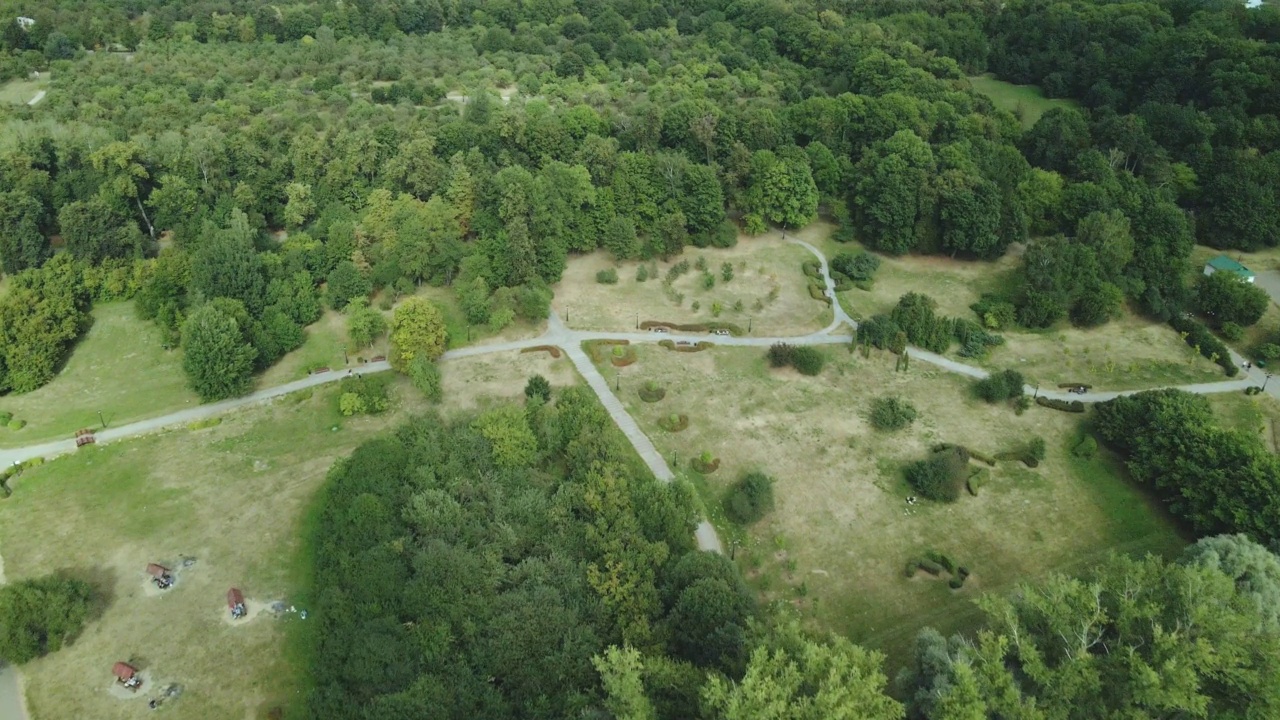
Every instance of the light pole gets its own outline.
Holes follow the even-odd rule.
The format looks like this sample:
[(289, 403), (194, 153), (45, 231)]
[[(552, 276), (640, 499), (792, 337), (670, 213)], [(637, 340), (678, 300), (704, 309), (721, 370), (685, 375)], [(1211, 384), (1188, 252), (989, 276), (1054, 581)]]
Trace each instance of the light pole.
[(1266, 387), (1267, 383), (1271, 378), (1274, 375), (1268, 371), (1265, 375), (1264, 382), (1261, 391), (1265, 392)]
[(345, 343), (342, 345), (342, 349), (344, 357), (344, 366), (349, 364), (349, 359), (347, 350), (347, 346)]
[(635, 327), (638, 331), (639, 327), (638, 314), (638, 310), (636, 311), (635, 322)]
[(106, 425), (105, 420), (101, 411), (99, 409), (98, 414), (102, 428), (106, 429)]

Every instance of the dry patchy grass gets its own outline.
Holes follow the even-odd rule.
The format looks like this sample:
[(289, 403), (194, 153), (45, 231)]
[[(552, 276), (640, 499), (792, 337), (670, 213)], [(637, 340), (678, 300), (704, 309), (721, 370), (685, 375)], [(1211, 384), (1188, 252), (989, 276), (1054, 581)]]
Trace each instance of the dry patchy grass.
[[(720, 349), (689, 355), (642, 346), (638, 363), (629, 370), (621, 397), (662, 452), (688, 473), (688, 460), (707, 449), (723, 460), (719, 470), (708, 477), (694, 476), (715, 516), (723, 489), (744, 471), (760, 469), (776, 478), (777, 510), (745, 534), (717, 520), (729, 536), (740, 536), (739, 562), (765, 598), (794, 603), (814, 626), (831, 629), (887, 651), (901, 663), (917, 630), (928, 624), (948, 632), (972, 627), (978, 616), (971, 600), (982, 591), (1001, 592), (1054, 571), (1075, 572), (1112, 550), (1171, 552), (1183, 545), (1173, 528), (1138, 492), (1117, 476), (1117, 464), (1107, 457), (1084, 463), (1066, 452), (1078, 436), (1079, 416), (1035, 408), (1018, 417), (1006, 406), (990, 406), (971, 400), (966, 381), (916, 362), (909, 373), (894, 373), (892, 355), (853, 356), (841, 348), (828, 348), (829, 367), (816, 379), (766, 368), (761, 350)], [(1036, 436), (1047, 440), (1049, 456), (1034, 472), (1014, 463), (1001, 463), (978, 497), (966, 496), (953, 505), (924, 503), (909, 507), (903, 500), (910, 492), (901, 477), (902, 464), (922, 457), (935, 442), (956, 442), (990, 454)], [(962, 592), (950, 591), (943, 580), (904, 578), (904, 563), (929, 547), (945, 552), (974, 572)], [(865, 416), (872, 398), (893, 393), (918, 407), (921, 417), (906, 431), (888, 434), (872, 430)], [(658, 429), (657, 419), (669, 413), (688, 413), (691, 427), (675, 435)], [(642, 403), (635, 391), (649, 378), (668, 388), (665, 400)]]
[(461, 411), (484, 407), (501, 402), (524, 399), (523, 391), (528, 378), (539, 373), (548, 380), (554, 389), (577, 384), (578, 376), (570, 360), (564, 354), (558, 359), (553, 358), (545, 351), (526, 353), (516, 352), (499, 353), (448, 360), (441, 364), (443, 396), (443, 403), (448, 411)]
[(69, 437), (80, 427), (99, 427), (99, 411), (109, 425), (119, 425), (173, 411), (198, 402), (198, 398), (188, 389), (179, 351), (163, 349), (158, 328), (136, 317), (132, 302), (100, 303), (93, 310), (94, 325), (74, 347), (65, 365), (51, 383), (30, 393), (0, 397), (0, 409), (28, 422), (27, 426), (17, 431), (0, 428), (0, 447), (18, 447), (58, 437)]
[(35, 97), (40, 90), (48, 88), (49, 80), (47, 73), (39, 80), (21, 79), (16, 79), (0, 85), (0, 103), (15, 105), (21, 105), (26, 104)]
[(1145, 320), (1129, 312), (1122, 318), (1097, 328), (1083, 329), (1066, 326), (1043, 332), (1012, 331), (1003, 333), (1007, 345), (995, 348), (978, 364), (991, 369), (1011, 368), (1022, 372), (1029, 383), (1052, 387), (1062, 383), (1082, 383), (1095, 386), (1099, 390), (1138, 389), (1228, 380), (1221, 368), (1188, 346), (1169, 325)]
[[(750, 323), (752, 334), (778, 336), (801, 335), (821, 329), (831, 322), (831, 312), (825, 304), (808, 296), (808, 281), (800, 267), (814, 256), (803, 248), (783, 241), (777, 232), (765, 236), (740, 238), (738, 245), (730, 249), (690, 248), (671, 262), (615, 262), (607, 253), (599, 252), (571, 259), (561, 282), (555, 286), (554, 307), (570, 327), (583, 330), (622, 331), (635, 329), (637, 321), (653, 320), (680, 323), (704, 322), (717, 319), (746, 326)], [(686, 296), (679, 305), (665, 293), (663, 281), (670, 266), (687, 259), (691, 270), (673, 283), (673, 290)], [(705, 257), (708, 271), (716, 277), (713, 289), (703, 289), (701, 272), (693, 267), (699, 257)], [(617, 285), (597, 284), (597, 271), (614, 267), (619, 275)], [(639, 265), (656, 266), (658, 275), (638, 283), (636, 273)], [(734, 278), (725, 283), (719, 274), (725, 261), (733, 266)], [(712, 316), (712, 304), (719, 301), (723, 309), (718, 319)], [(742, 311), (733, 309), (738, 300), (742, 302)], [(695, 301), (701, 305), (696, 312), (691, 308)], [(776, 289), (776, 300), (768, 299)]]
[[(35, 718), (133, 718), (146, 711), (146, 697), (170, 682), (183, 685), (184, 693), (165, 710), (179, 717), (261, 718), (270, 707), (295, 702), (305, 669), (281, 650), (296, 616), (274, 617), (268, 613), (234, 626), (224, 621), (226, 589), (236, 585), (253, 601), (287, 600), (304, 607), (305, 564), (302, 553), (304, 518), (332, 463), (362, 442), (403, 420), (404, 414), (421, 408), (402, 380), (395, 385), (398, 410), (377, 417), (339, 418), (333, 388), (230, 414), (215, 428), (199, 431), (181, 430), (83, 450), (29, 471), (14, 483), (14, 496), (0, 503), (0, 542), (10, 580), (64, 570), (90, 579), (107, 591), (109, 601), (103, 613), (69, 647), (24, 667), (30, 708)], [(132, 659), (156, 681), (135, 699), (121, 700), (110, 695), (112, 662)], [(181, 572), (176, 587), (159, 595), (148, 591), (143, 572), (146, 562), (161, 562), (177, 568), (181, 554), (197, 557), (196, 565)]]
[(359, 357), (370, 358), (386, 354), (388, 343), (385, 335), (377, 340), (370, 348), (356, 349), (349, 339), (347, 332), (347, 316), (337, 311), (327, 308), (321, 318), (316, 322), (304, 329), (306, 340), (302, 346), (287, 354), (264, 372), (257, 380), (257, 388), (268, 388), (305, 377), (310, 371), (320, 367), (340, 368), (345, 367), (345, 360), (350, 360), (351, 364), (358, 364)]

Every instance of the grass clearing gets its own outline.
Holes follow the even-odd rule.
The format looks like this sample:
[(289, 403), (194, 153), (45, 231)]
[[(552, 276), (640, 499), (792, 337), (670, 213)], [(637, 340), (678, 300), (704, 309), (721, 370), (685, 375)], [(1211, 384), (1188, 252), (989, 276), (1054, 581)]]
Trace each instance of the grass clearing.
[(1219, 422), (1225, 427), (1256, 434), (1273, 453), (1280, 448), (1280, 400), (1265, 394), (1250, 396), (1245, 395), (1241, 392), (1215, 394), (1206, 396)]
[[(650, 320), (680, 323), (695, 323), (716, 320), (750, 326), (752, 334), (777, 336), (802, 335), (827, 327), (833, 317), (828, 306), (808, 295), (808, 280), (801, 270), (802, 263), (815, 257), (802, 247), (786, 243), (777, 232), (758, 237), (741, 237), (736, 248), (689, 248), (671, 262), (616, 262), (603, 251), (572, 258), (561, 282), (555, 286), (553, 306), (571, 329), (618, 331), (634, 330), (638, 322)], [(670, 266), (687, 260), (691, 269), (672, 284), (675, 291), (685, 296), (681, 303), (674, 302), (664, 290), (663, 280)], [(705, 258), (708, 272), (716, 278), (713, 288), (703, 289), (701, 272), (695, 266), (699, 257)], [(615, 268), (618, 276), (617, 284), (597, 284), (596, 272)], [(657, 267), (657, 275), (642, 282), (635, 280), (640, 265)], [(725, 283), (721, 276), (722, 265), (728, 261), (734, 270), (733, 280)], [(719, 303), (723, 309), (717, 318), (713, 315), (713, 303)], [(776, 299), (768, 299), (776, 290)], [(740, 301), (742, 310), (734, 309)]]
[(287, 354), (259, 376), (256, 382), (257, 388), (268, 388), (305, 377), (310, 371), (322, 367), (341, 368), (346, 366), (348, 358), (352, 365), (358, 364), (358, 357), (370, 358), (387, 353), (387, 340), (385, 335), (374, 343), (372, 347), (357, 350), (347, 337), (347, 316), (333, 309), (327, 309), (319, 320), (304, 329), (306, 340), (302, 346)]
[(975, 91), (990, 98), (997, 108), (1009, 111), (1019, 118), (1025, 130), (1031, 128), (1046, 111), (1057, 107), (1076, 107), (1077, 103), (1068, 99), (1055, 99), (1047, 98), (1039, 87), (1032, 85), (1018, 85), (996, 79), (991, 73), (968, 78)]
[(0, 447), (18, 447), (46, 440), (72, 436), (76, 430), (85, 427), (100, 428), (99, 411), (109, 426), (117, 426), (179, 409), (198, 402), (197, 396), (189, 390), (181, 364), (181, 351), (163, 349), (159, 331), (154, 325), (136, 317), (132, 302), (98, 303), (92, 311), (93, 325), (75, 346), (61, 371), (52, 382), (30, 393), (0, 397), (0, 410), (26, 421), (26, 428), (16, 431), (0, 427)]
[[(337, 414), (336, 386), (318, 388), (227, 415), (214, 427), (193, 431), (186, 428), (127, 441), (88, 448), (30, 470), (11, 483), (15, 494), (0, 504), (0, 542), (10, 580), (61, 570), (92, 580), (108, 591), (110, 602), (104, 613), (70, 647), (23, 667), (32, 717), (132, 718), (145, 708), (146, 698), (172, 681), (184, 686), (183, 696), (172, 704), (182, 717), (265, 717), (271, 708), (296, 702), (304, 686), (307, 649), (296, 614), (278, 618), (267, 612), (232, 626), (224, 621), (226, 589), (239, 586), (252, 604), (278, 600), (307, 608), (309, 560), (304, 540), (320, 506), (315, 497), (332, 463), (366, 440), (429, 408), (405, 378), (397, 378), (392, 384), (393, 410), (382, 415), (345, 418)], [(557, 388), (579, 382), (570, 360), (539, 353), (510, 353), (450, 360), (442, 365), (446, 413), (486, 407), (494, 400), (522, 400), (525, 377), (539, 372)], [(131, 660), (154, 678), (133, 700), (112, 697), (110, 666), (116, 660)], [(195, 566), (180, 570), (176, 587), (156, 597), (142, 571), (148, 561), (178, 568), (181, 555), (197, 557)]]
[(48, 89), (49, 81), (48, 74), (44, 73), (40, 79), (16, 79), (0, 85), (0, 104), (21, 105), (26, 104), (36, 96), (39, 91)]
[[(1080, 571), (1109, 551), (1173, 553), (1185, 544), (1169, 520), (1119, 475), (1119, 464), (1109, 457), (1080, 462), (1067, 452), (1078, 437), (1080, 417), (1035, 407), (1018, 417), (1006, 406), (990, 406), (971, 400), (967, 381), (917, 362), (908, 373), (894, 373), (892, 355), (880, 352), (865, 360), (841, 348), (827, 348), (828, 368), (814, 379), (790, 371), (767, 370), (763, 350), (725, 348), (683, 355), (644, 345), (639, 350), (639, 362), (624, 371), (621, 398), (659, 448), (698, 487), (728, 542), (738, 539), (737, 560), (763, 598), (793, 603), (812, 626), (833, 630), (888, 652), (895, 667), (905, 661), (917, 630), (928, 624), (946, 633), (972, 628), (980, 618), (971, 600), (983, 591), (1001, 592), (1056, 571)], [(1050, 452), (1036, 470), (1001, 462), (977, 497), (964, 496), (954, 505), (904, 503), (910, 491), (901, 477), (902, 464), (921, 458), (937, 442), (957, 442), (985, 453), (995, 453), (1037, 435), (1045, 438)], [(718, 509), (720, 495), (742, 472), (758, 469), (776, 478), (777, 510), (746, 532), (726, 525)], [(947, 553), (974, 573), (961, 591), (948, 590), (945, 581), (903, 577), (904, 562), (930, 548)], [(894, 434), (872, 430), (865, 416), (873, 399), (893, 393), (920, 410), (920, 418), (908, 429)], [(704, 477), (688, 471), (689, 460), (705, 450), (722, 459), (719, 471)], [(674, 435), (660, 430), (657, 420), (670, 412), (689, 414), (690, 428)], [(643, 403), (636, 392), (650, 378), (668, 388), (665, 400)]]
[[(1030, 383), (1052, 388), (1061, 383), (1085, 383), (1103, 390), (1120, 390), (1227, 380), (1220, 367), (1195, 352), (1168, 325), (1147, 320), (1128, 308), (1122, 318), (1099, 327), (1081, 330), (1066, 323), (1045, 331), (1016, 329), (1001, 331), (1007, 344), (994, 348), (983, 360), (957, 359), (993, 370), (1009, 368), (1021, 371)], [(882, 262), (871, 291), (855, 289), (837, 294), (849, 315), (857, 320), (890, 311), (906, 292), (921, 292), (937, 300), (939, 313), (958, 318), (977, 319), (970, 306), (984, 293), (997, 292), (1013, 283), (1020, 261), (1016, 249), (995, 262), (967, 261), (934, 256), (880, 257)], [(856, 252), (865, 248), (857, 242), (844, 244), (818, 239), (829, 258), (839, 252)]]

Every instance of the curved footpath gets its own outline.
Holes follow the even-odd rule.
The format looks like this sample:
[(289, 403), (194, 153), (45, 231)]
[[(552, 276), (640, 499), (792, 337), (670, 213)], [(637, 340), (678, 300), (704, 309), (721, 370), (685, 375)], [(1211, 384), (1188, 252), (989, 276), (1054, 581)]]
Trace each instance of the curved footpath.
[[(582, 343), (589, 340), (627, 340), (633, 343), (653, 343), (676, 336), (665, 333), (576, 331), (567, 327), (553, 310), (546, 331), (537, 338), (471, 346), (446, 352), (442, 360), (521, 350), (538, 346), (560, 346), (658, 480), (669, 482), (675, 477), (667, 463), (609, 387), (607, 381), (582, 350)], [(389, 364), (383, 360), (342, 371), (326, 372), (236, 398), (191, 408), (95, 433), (99, 443), (120, 440), (198, 421), (304, 389), (339, 381), (350, 375), (360, 375), (390, 370)], [(747, 337), (715, 336), (715, 345), (731, 347), (767, 347), (779, 341), (799, 345), (849, 344), (849, 335), (833, 334), (846, 328), (856, 334), (857, 324), (840, 305), (824, 254), (812, 244), (783, 235), (787, 242), (802, 246), (819, 259), (826, 294), (833, 310), (833, 321), (824, 329), (807, 335), (779, 337)], [(0, 668), (0, 720), (27, 720), (19, 677), (13, 668)], [(0, 467), (36, 457), (53, 457), (76, 449), (74, 438), (14, 449), (0, 449)], [(1263, 384), (1265, 373), (1254, 367), (1235, 380), (1179, 386), (1180, 390), (1200, 394), (1240, 391), (1250, 386)], [(911, 346), (910, 355), (947, 371), (978, 379), (988, 377), (988, 371)], [(1025, 392), (1056, 399), (1098, 402), (1141, 391), (1137, 390), (1075, 394), (1054, 390), (1037, 389), (1028, 385)], [(724, 552), (714, 527), (704, 519), (695, 530), (700, 550)], [(1267, 388), (1267, 393), (1280, 398), (1280, 382)], [(1237, 367), (1244, 359), (1232, 350)], [(3, 562), (0, 558), (0, 583), (3, 583)]]

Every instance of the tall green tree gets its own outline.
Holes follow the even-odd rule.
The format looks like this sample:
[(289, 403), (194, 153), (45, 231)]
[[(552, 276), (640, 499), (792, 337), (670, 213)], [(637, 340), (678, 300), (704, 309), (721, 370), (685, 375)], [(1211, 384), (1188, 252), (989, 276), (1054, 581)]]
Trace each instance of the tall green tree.
[(0, 192), (0, 270), (11, 275), (26, 269), (37, 267), (49, 257), (51, 249), (40, 228), (40, 222), (45, 210), (38, 199), (20, 190)]
[(213, 303), (201, 306), (190, 313), (182, 329), (183, 366), (192, 389), (206, 402), (219, 400), (244, 394), (249, 388), (257, 351), (245, 338), (245, 330), (235, 316)]

